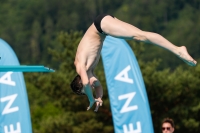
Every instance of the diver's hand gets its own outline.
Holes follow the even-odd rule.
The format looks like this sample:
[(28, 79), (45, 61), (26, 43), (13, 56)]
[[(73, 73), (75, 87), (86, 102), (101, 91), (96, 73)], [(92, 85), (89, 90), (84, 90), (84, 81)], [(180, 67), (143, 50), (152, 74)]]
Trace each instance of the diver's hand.
[(99, 106), (102, 106), (103, 102), (101, 98), (96, 99), (99, 101), (96, 101), (96, 107), (94, 111), (95, 112), (97, 112), (99, 108)]
[(100, 105), (101, 107), (103, 102), (100, 97), (99, 99), (98, 97), (98, 99), (91, 100), (90, 103), (89, 107), (86, 109), (88, 110), (92, 107), (95, 102), (96, 102), (96, 107), (94, 111), (97, 112)]

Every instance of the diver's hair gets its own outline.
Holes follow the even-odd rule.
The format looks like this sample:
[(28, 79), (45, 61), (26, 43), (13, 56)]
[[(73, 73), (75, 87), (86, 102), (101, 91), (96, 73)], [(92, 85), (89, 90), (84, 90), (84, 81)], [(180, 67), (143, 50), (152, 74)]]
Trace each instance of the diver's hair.
[(70, 85), (73, 92), (79, 95), (85, 95), (84, 92), (83, 94), (81, 90), (83, 89), (83, 84), (82, 84), (80, 75), (76, 75), (74, 79), (73, 80)]
[(170, 123), (173, 128), (174, 128), (175, 124), (174, 126), (174, 122), (173, 119), (168, 118), (164, 118), (162, 122), (162, 124), (165, 123)]

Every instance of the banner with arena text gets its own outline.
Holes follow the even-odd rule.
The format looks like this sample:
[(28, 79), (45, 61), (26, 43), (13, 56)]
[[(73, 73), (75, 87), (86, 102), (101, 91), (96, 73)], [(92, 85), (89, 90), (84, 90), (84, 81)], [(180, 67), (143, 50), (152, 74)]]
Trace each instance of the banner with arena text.
[[(0, 133), (32, 133), (31, 121), (30, 117), (30, 113), (27, 94), (26, 89), (24, 78), (22, 72), (17, 72), (10, 71), (6, 72), (0, 72)], [(0, 39), (0, 66), (5, 66), (3, 65), (9, 66), (16, 65), (20, 65), (17, 57), (12, 49), (4, 40)]]
[(149, 104), (144, 83), (140, 69), (136, 58), (132, 50), (128, 44), (125, 40), (116, 38), (109, 36), (107, 36), (104, 42), (101, 54), (102, 56), (105, 73), (110, 102), (111, 107), (115, 133), (153, 133), (153, 127)]

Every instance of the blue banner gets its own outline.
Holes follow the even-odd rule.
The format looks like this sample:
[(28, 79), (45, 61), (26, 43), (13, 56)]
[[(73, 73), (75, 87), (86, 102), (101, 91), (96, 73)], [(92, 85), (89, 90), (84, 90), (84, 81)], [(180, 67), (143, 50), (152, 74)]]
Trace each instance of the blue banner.
[(114, 124), (114, 128), (116, 133), (154, 133), (153, 128), (151, 115), (150, 111), (149, 104), (143, 79), (141, 73), (137, 60), (132, 50), (125, 40), (121, 39), (114, 38), (109, 36), (107, 36), (104, 42), (101, 54), (102, 54), (103, 63), (105, 71), (106, 78), (111, 107), (113, 120)]
[[(30, 117), (30, 113), (27, 94), (23, 74), (20, 72), (7, 71), (9, 72), (0, 72), (0, 133), (32, 133), (31, 121)], [(4, 40), (0, 39), (0, 66), (4, 66), (6, 65), (10, 66), (15, 65), (20, 65), (18, 60), (13, 50), (12, 49)]]

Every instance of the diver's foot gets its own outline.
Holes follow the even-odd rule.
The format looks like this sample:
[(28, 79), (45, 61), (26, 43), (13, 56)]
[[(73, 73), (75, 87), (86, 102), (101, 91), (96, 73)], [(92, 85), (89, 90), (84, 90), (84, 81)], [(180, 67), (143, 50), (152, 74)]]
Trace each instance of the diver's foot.
[(178, 50), (177, 56), (181, 59), (186, 63), (191, 66), (196, 66), (197, 62), (198, 61), (196, 61), (189, 55), (185, 46), (180, 46), (182, 47), (178, 47), (177, 52)]

